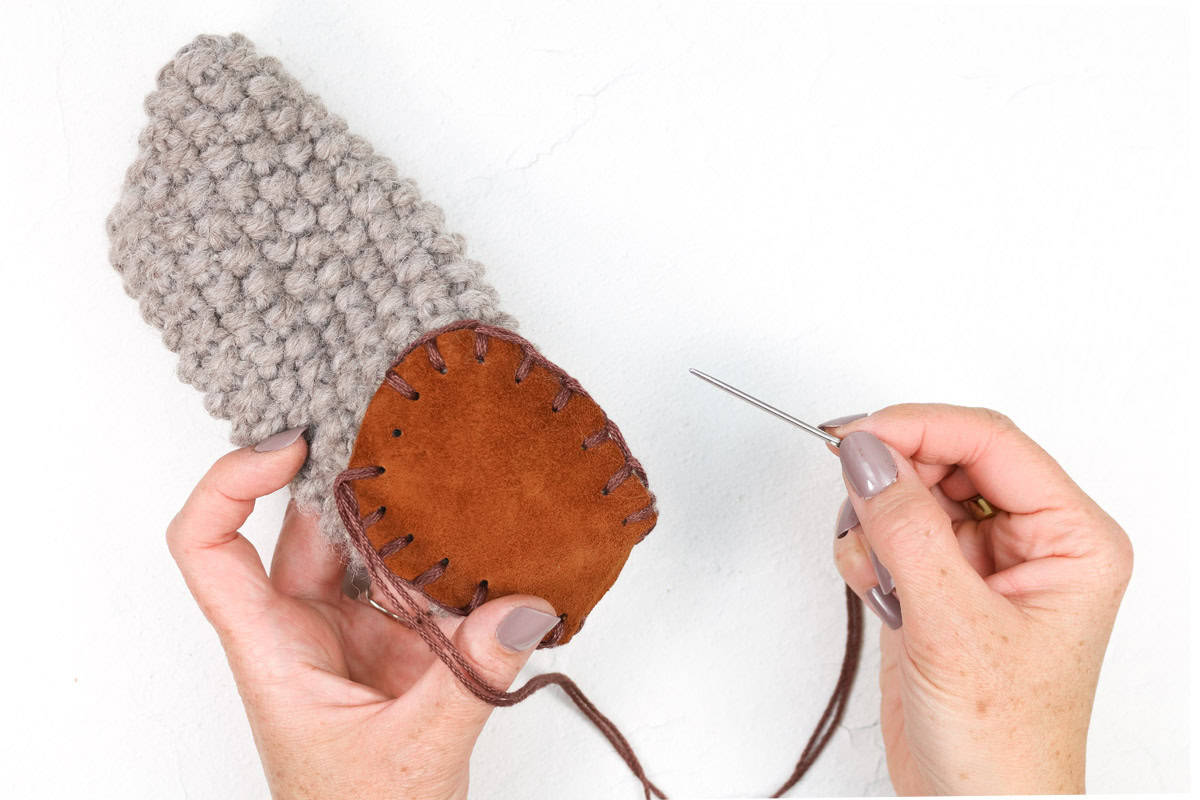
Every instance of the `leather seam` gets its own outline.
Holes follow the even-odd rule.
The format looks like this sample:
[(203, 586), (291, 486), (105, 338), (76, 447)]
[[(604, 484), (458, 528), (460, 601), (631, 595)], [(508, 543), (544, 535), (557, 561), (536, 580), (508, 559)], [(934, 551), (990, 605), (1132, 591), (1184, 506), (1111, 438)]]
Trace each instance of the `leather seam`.
[[(406, 348), (393, 362), (385, 373), (384, 382), (409, 399), (419, 399), (419, 392), (394, 371), (415, 351), (423, 347), (431, 366), (440, 373), (446, 374), (446, 365), (436, 345), (436, 339), (443, 334), (465, 329), (475, 331), (475, 352), (477, 361), (484, 363), (488, 338), (494, 338), (517, 345), (521, 349), (523, 357), (514, 378), (518, 384), (526, 377), (534, 365), (540, 366), (558, 380), (561, 388), (551, 404), (552, 410), (561, 410), (567, 403), (570, 395), (578, 394), (594, 401), (578, 381), (544, 356), (528, 340), (507, 329), (488, 325), (472, 319), (459, 321), (425, 333)], [(644, 468), (632, 453), (619, 428), (601, 409), (605, 419), (602, 428), (585, 439), (582, 445), (585, 450), (609, 440), (617, 445), (625, 463), (606, 484), (601, 493), (606, 495), (612, 492), (630, 476), (635, 476), (650, 495), (649, 504), (621, 520), (622, 526), (647, 519), (657, 513), (655, 496), (649, 489), (649, 482)], [(653, 530), (653, 526), (639, 538), (639, 542)]]
[[(335, 502), (342, 522), (351, 535), (350, 539), (368, 565), (382, 564), (387, 579), (397, 591), (409, 591), (420, 595), (433, 606), (451, 615), (466, 616), (487, 598), (487, 580), (480, 581), (470, 602), (463, 606), (449, 606), (431, 595), (424, 587), (441, 577), (449, 566), (449, 558), (443, 559), (411, 580), (402, 577), (385, 564), (384, 559), (394, 555), (414, 540), (411, 533), (394, 538), (376, 550), (364, 531), (384, 516), (385, 506), (363, 517), (351, 483), (383, 474), (383, 466), (347, 467), (334, 480)], [(540, 354), (531, 343), (509, 330), (484, 324), (476, 320), (462, 320), (426, 333), (409, 345), (391, 364), (381, 382), (410, 400), (419, 400), (420, 393), (395, 371), (413, 351), (423, 348), (431, 366), (444, 375), (448, 370), (435, 341), (439, 336), (466, 328), (475, 332), (474, 352), (478, 363), (485, 363), (489, 339), (494, 338), (517, 345), (523, 356), (514, 378), (518, 385), (535, 365), (544, 368), (559, 381), (560, 389), (551, 403), (552, 411), (560, 411), (575, 394), (592, 399), (577, 381), (562, 369)], [(585, 438), (581, 445), (585, 451), (608, 441), (618, 446), (624, 462), (600, 492), (606, 496), (631, 477), (636, 477), (649, 495), (648, 504), (623, 518), (620, 524), (624, 526), (657, 516), (656, 499), (649, 486), (644, 468), (632, 454), (619, 428), (601, 409), (605, 419), (602, 428)], [(538, 647), (554, 646), (564, 636), (567, 614), (563, 614)], [(652, 524), (634, 544), (640, 543), (656, 526)], [(361, 552), (368, 547), (371, 553)]]

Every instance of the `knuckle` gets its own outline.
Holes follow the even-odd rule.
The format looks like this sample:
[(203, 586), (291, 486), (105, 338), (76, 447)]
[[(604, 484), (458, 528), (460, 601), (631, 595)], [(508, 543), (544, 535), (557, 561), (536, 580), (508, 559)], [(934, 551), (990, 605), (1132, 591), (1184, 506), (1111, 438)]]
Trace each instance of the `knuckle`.
[(984, 421), (993, 427), (1004, 430), (1013, 430), (1017, 429), (1016, 424), (1006, 415), (993, 409), (985, 407), (981, 407), (976, 410)]
[(181, 535), (181, 515), (178, 511), (172, 518), (168, 524), (165, 531), (165, 538), (168, 548), (172, 555), (176, 555), (177, 550), (180, 543)]
[(843, 579), (847, 579), (853, 576), (857, 570), (865, 561), (865, 555), (857, 541), (857, 535), (852, 532), (843, 538), (835, 540), (834, 549), (834, 559), (835, 565)]
[(1113, 577), (1118, 585), (1122, 587), (1126, 586), (1131, 578), (1134, 561), (1134, 553), (1131, 540), (1121, 527), (1114, 524), (1115, 535), (1111, 539), (1109, 558)]
[(1089, 582), (1094, 588), (1106, 589), (1110, 588), (1122, 592), (1131, 579), (1134, 560), (1133, 545), (1128, 535), (1112, 518), (1098, 508), (1076, 510), (1063, 518), (1062, 528), (1078, 540), (1081, 553), (1087, 557)]
[(833, 555), (835, 566), (844, 579), (847, 575), (853, 559), (851, 548), (842, 545), (840, 540), (835, 540), (834, 551)]
[(882, 510), (872, 521), (869, 531), (873, 540), (886, 541), (892, 549), (908, 549), (930, 540), (938, 528), (939, 521), (932, 518), (924, 509), (910, 502), (904, 502)]
[[(488, 642), (471, 642), (465, 649), (468, 659), (474, 668), (490, 685), (505, 690), (514, 678), (514, 660), (519, 659), (519, 654), (509, 654), (504, 651), (494, 635)], [(459, 681), (455, 681), (459, 689), (474, 699), (478, 699)]]
[(506, 689), (511, 682), (510, 665), (511, 658), (502, 653), (498, 647), (484, 654), (475, 656), (474, 662), (479, 673), (493, 685), (501, 689)]
[(901, 403), (888, 406), (874, 413), (872, 417), (882, 417), (891, 418), (899, 420), (910, 420), (917, 419), (923, 416), (929, 407), (925, 404), (913, 403)]
[(856, 533), (852, 533), (840, 540), (835, 540), (834, 558), (835, 566), (844, 583), (859, 594), (865, 592), (875, 584), (876, 578), (874, 570), (870, 562), (861, 536)]

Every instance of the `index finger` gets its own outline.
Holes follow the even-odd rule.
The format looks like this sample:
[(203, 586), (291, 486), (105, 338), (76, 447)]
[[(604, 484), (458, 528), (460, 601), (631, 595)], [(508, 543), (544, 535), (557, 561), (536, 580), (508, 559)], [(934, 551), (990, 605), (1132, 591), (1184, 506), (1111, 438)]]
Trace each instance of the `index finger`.
[(902, 404), (889, 407), (836, 429), (840, 437), (857, 430), (870, 431), (912, 461), (922, 464), (960, 466), (978, 492), (994, 505), (1011, 513), (1028, 514), (1077, 504), (1088, 498), (1052, 457), (1005, 416), (989, 409), (936, 404)]

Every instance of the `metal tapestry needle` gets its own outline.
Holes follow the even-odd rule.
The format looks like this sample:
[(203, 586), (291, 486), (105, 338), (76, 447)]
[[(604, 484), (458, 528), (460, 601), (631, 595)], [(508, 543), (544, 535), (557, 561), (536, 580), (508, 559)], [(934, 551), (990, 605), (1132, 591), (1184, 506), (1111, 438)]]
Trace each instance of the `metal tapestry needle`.
[(769, 404), (697, 369), (692, 368), (688, 370), (694, 375), (758, 408), (763, 410), (785, 421), (822, 439), (836, 447), (840, 445), (840, 439)]

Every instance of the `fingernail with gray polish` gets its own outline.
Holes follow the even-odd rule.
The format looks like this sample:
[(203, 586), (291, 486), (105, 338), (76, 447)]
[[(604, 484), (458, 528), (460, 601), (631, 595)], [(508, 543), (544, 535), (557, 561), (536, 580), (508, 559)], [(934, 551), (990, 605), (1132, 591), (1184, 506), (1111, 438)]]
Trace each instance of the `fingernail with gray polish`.
[(858, 517), (848, 497), (843, 502), (839, 510), (836, 525), (836, 538), (840, 539), (846, 535), (849, 531), (859, 524)]
[(258, 452), (270, 452), (283, 449), (293, 444), (304, 432), (307, 426), (301, 426), (279, 432), (267, 438), (255, 445), (254, 450)]
[(877, 495), (895, 482), (898, 475), (896, 464), (887, 448), (874, 434), (864, 431), (856, 431), (843, 438), (838, 450), (844, 473), (855, 492), (864, 499), (869, 499)]
[(853, 414), (836, 418), (822, 423), (818, 426), (822, 429), (833, 429), (850, 423), (868, 416), (868, 414), (862, 413), (858, 414)]
[(544, 637), (559, 621), (560, 617), (528, 607), (517, 607), (508, 613), (499, 624), (496, 630), (496, 635), (501, 644), (508, 649), (517, 652), (524, 651), (538, 644)]
[(894, 594), (886, 595), (880, 592), (880, 587), (876, 586), (870, 589), (866, 597), (866, 605), (892, 630), (899, 629), (902, 625), (902, 615), (899, 600)]
[(894, 581), (890, 572), (880, 561), (872, 549), (868, 547), (868, 553), (876, 575), (881, 593), (885, 595), (890, 595), (895, 587)]

